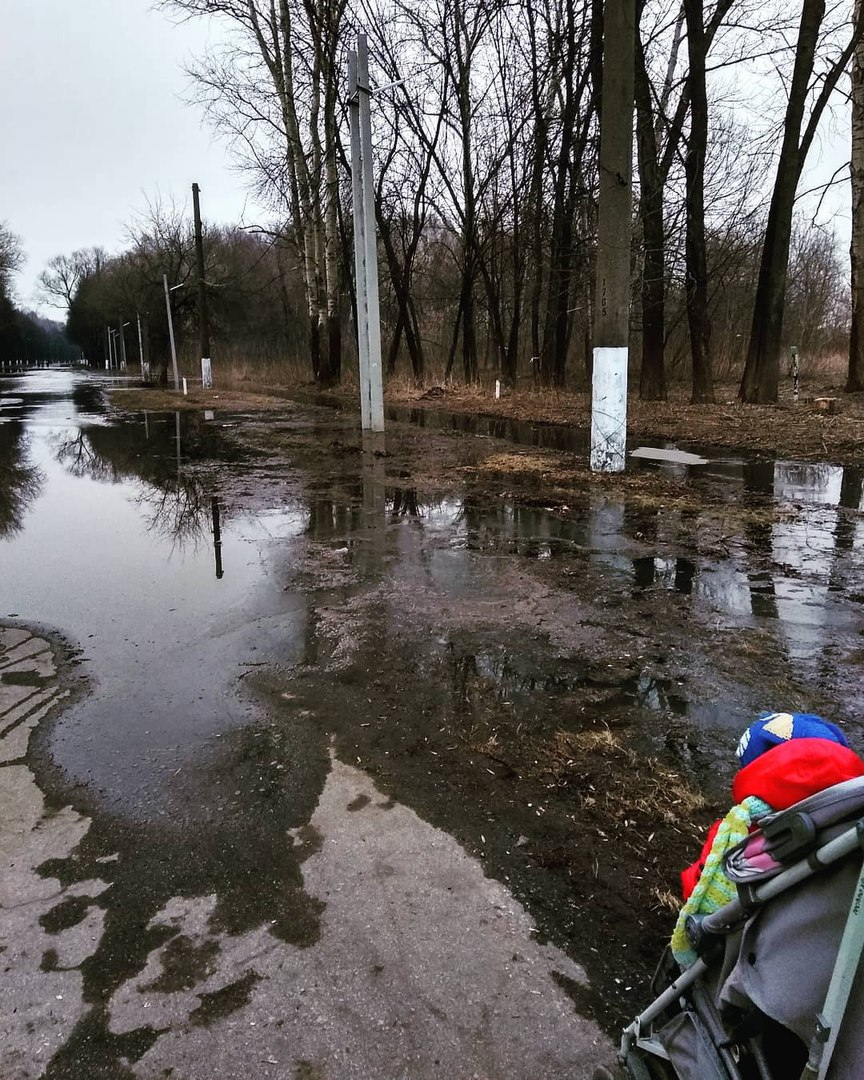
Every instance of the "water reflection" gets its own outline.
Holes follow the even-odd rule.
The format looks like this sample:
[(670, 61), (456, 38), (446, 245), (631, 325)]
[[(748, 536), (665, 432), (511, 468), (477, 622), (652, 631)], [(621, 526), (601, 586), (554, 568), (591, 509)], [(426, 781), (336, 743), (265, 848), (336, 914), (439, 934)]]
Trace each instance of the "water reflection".
[(29, 438), (23, 423), (14, 418), (0, 425), (0, 536), (10, 535), (21, 530), (26, 512), (40, 494), (44, 481), (44, 474), (29, 462)]
[[(143, 513), (148, 530), (168, 539), (180, 547), (197, 543), (212, 535), (220, 528), (221, 509), (214, 510), (213, 477), (193, 466), (237, 457), (237, 452), (228, 447), (218, 431), (193, 414), (183, 417), (178, 411), (172, 416), (144, 414), (141, 422), (88, 423), (54, 434), (52, 441), (56, 460), (73, 476), (113, 484), (122, 484), (134, 479), (140, 482), (133, 500)], [(222, 577), (220, 557), (217, 576)]]

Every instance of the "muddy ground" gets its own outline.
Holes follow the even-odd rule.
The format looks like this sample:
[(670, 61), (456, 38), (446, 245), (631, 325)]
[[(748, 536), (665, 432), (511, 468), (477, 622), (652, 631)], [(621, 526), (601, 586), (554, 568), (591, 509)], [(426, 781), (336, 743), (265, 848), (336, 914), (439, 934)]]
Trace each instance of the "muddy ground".
[[(612, 1032), (646, 1000), (648, 980), (675, 918), (678, 871), (695, 856), (708, 823), (725, 809), (737, 734), (762, 709), (795, 708), (821, 712), (857, 730), (860, 718), (862, 641), (844, 614), (821, 656), (806, 663), (806, 643), (792, 647), (771, 605), (776, 574), (807, 575), (779, 562), (768, 538), (777, 526), (797, 527), (801, 506), (767, 492), (721, 483), (690, 483), (657, 469), (630, 470), (618, 477), (591, 476), (583, 454), (530, 447), (429, 423), (389, 422), (385, 442), (363, 448), (353, 411), (321, 410), (312, 426), (295, 415), (289, 401), (268, 412), (266, 401), (197, 392), (182, 406), (233, 409), (223, 434), (249, 457), (218, 480), (224, 511), (273, 508), (284, 488), (303, 482), (311, 510), (304, 556), (284, 571), (283, 588), (314, 595), (315, 625), (303, 663), (251, 665), (242, 688), (266, 707), (286, 739), (300, 716), (331, 740), (338, 756), (370, 774), (380, 789), (455, 837), (528, 907), (539, 938), (551, 940), (586, 967), (593, 992), (568, 985), (580, 1010)], [(822, 416), (811, 403), (756, 410), (729, 402), (717, 408), (635, 407), (631, 431), (682, 445), (733, 446), (831, 462), (857, 461), (864, 424), (860, 403), (849, 399), (835, 416)], [(719, 576), (732, 564), (744, 564), (752, 601), (745, 611), (691, 587), (693, 576)], [(559, 420), (571, 404), (540, 405), (514, 396), (496, 404), (484, 399), (482, 412), (545, 421)], [(410, 400), (412, 409), (442, 409), (472, 416), (479, 402), (444, 392)], [(860, 575), (850, 554), (831, 571), (836, 592), (858, 596)], [(157, 408), (158, 394), (119, 391), (111, 399), (118, 410)], [(861, 511), (846, 507), (826, 527), (833, 535), (857, 529)], [(484, 583), (480, 590), (465, 577), (466, 552)]]
[[(642, 401), (632, 396), (628, 403), (628, 431), (631, 438), (660, 439), (701, 446), (721, 447), (799, 459), (845, 463), (859, 462), (864, 441), (864, 394), (845, 394), (840, 387), (818, 380), (803, 384), (796, 403), (789, 385), (782, 385), (777, 405), (744, 405), (737, 400), (737, 386), (717, 386), (713, 405), (693, 405), (684, 389), (671, 389), (667, 402)], [(386, 402), (394, 419), (409, 411), (437, 411), (539, 425), (563, 425), (586, 433), (590, 425), (590, 396), (584, 393), (528, 388), (504, 389), (499, 399), (489, 387), (468, 387), (458, 384), (423, 387), (394, 384), (387, 388)], [(167, 391), (129, 387), (113, 392), (116, 403), (128, 409), (166, 408), (195, 409), (213, 407), (221, 409), (267, 410), (275, 399), (317, 400), (353, 411), (357, 408), (357, 389), (351, 386), (323, 392), (310, 385), (293, 386), (239, 387), (206, 391), (196, 387), (186, 396)], [(831, 412), (824, 412), (818, 402), (830, 403)]]

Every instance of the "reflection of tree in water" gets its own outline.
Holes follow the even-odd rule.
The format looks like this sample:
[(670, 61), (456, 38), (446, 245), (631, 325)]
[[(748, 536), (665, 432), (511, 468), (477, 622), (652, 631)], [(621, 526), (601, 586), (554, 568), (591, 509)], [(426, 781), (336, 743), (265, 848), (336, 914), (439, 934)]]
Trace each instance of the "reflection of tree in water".
[(44, 482), (44, 476), (38, 468), (26, 462), (29, 447), (23, 424), (16, 420), (0, 424), (0, 536), (11, 535), (21, 530), (25, 512), (39, 495)]
[(148, 529), (173, 541), (183, 547), (209, 538), (213, 518), (212, 495), (208, 478), (195, 470), (195, 465), (212, 458), (224, 456), (221, 440), (196, 417), (184, 418), (182, 423), (173, 416), (160, 416), (138, 422), (85, 426), (65, 434), (55, 442), (56, 459), (74, 476), (110, 483), (137, 481), (142, 485), (134, 501), (144, 514)]

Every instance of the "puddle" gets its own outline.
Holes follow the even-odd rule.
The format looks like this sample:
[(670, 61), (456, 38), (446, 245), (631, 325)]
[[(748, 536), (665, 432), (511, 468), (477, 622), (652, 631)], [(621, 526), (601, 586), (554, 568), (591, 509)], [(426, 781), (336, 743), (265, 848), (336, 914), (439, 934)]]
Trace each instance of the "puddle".
[[(307, 826), (328, 780), (330, 741), (377, 784), (374, 803), (346, 801), (352, 823), (400, 801), (477, 854), (489, 875), (512, 886), (550, 936), (584, 952), (586, 918), (600, 941), (632, 923), (631, 895), (646, 857), (641, 849), (627, 862), (627, 837), (649, 834), (620, 808), (621, 836), (614, 847), (590, 813), (609, 802), (602, 769), (574, 774), (590, 756), (574, 738), (608, 736), (619, 763), (654, 758), (716, 788), (730, 767), (729, 748), (752, 712), (785, 704), (835, 709), (858, 735), (864, 703), (860, 667), (864, 532), (861, 469), (745, 460), (705, 452), (707, 465), (644, 461), (689, 485), (722, 485), (730, 503), (757, 510), (778, 503), (784, 512), (704, 528), (697, 514), (592, 495), (564, 514), (506, 499), (428, 496), (380, 456), (341, 454), (312, 474), (290, 448), (265, 461), (238, 450), (229, 417), (160, 414), (115, 421), (102, 410), (99, 380), (57, 371), (6, 380), (0, 446), (0, 615), (54, 628), (80, 649), (75, 672), (90, 679), (90, 691), (32, 743), (40, 781), (57, 804), (69, 800), (95, 821), (76, 857), (44, 865), (66, 888), (98, 876), (107, 881), (105, 950), (84, 981), (95, 1027), (80, 1030), (67, 1055), (104, 1030), (106, 1001), (160, 949), (165, 963), (146, 977), (188, 993), (186, 967), (206, 975), (216, 954), (190, 932), (184, 940), (149, 924), (173, 898), (212, 898), (209, 925), (230, 937), (272, 924), (275, 937), (303, 949), (321, 935), (321, 907), (306, 894), (302, 867), (318, 849), (311, 833), (286, 848), (285, 833)], [(557, 449), (582, 450), (582, 434), (566, 429), (421, 411), (418, 423)], [(203, 1034), (253, 1003), (264, 986), (244, 970), (196, 995)], [(109, 1046), (149, 1054), (157, 1035), (143, 1019)], [(611, 1001), (624, 1001), (608, 970), (628, 958), (623, 945), (613, 958), (587, 957)], [(67, 933), (88, 911), (83, 900), (57, 907), (47, 928)], [(331, 446), (335, 430), (299, 409), (290, 426)], [(355, 777), (352, 799), (373, 789)], [(612, 894), (606, 909), (590, 889)], [(663, 922), (655, 901), (645, 918)]]

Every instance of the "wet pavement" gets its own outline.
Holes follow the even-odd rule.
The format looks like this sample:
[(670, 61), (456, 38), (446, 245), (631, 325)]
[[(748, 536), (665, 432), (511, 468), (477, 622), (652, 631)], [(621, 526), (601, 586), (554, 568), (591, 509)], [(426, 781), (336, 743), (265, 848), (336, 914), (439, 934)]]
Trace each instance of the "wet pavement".
[(572, 451), (578, 436), (532, 424), (492, 430), (442, 413), (394, 424), (384, 446), (363, 451), (353, 417), (289, 404), (275, 417), (156, 413), (119, 418), (106, 412), (99, 381), (64, 371), (0, 380), (0, 682), (4, 877), (0, 934), (6, 950), (0, 1076), (6, 1077), (487, 1077), (583, 1077), (610, 1054), (607, 1031), (632, 1006), (670, 914), (658, 899), (705, 813), (675, 810), (689, 790), (721, 800), (733, 742), (754, 711), (775, 707), (811, 708), (839, 721), (862, 746), (862, 469), (742, 458), (688, 445), (707, 465), (644, 461), (630, 467), (661, 476), (688, 497), (650, 505), (610, 492), (590, 492), (563, 511), (491, 490), (453, 468), (504, 443)]

